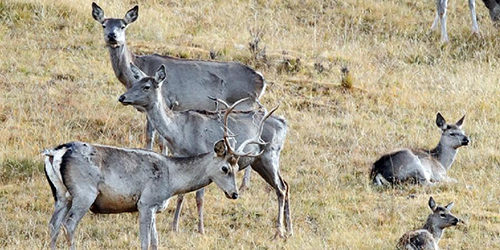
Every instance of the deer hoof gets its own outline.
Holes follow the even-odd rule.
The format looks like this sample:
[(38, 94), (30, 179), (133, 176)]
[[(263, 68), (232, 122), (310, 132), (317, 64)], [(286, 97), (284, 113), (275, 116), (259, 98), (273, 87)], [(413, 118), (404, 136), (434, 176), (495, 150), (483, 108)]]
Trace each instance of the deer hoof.
[(279, 238), (283, 239), (284, 237), (285, 239), (285, 236), (283, 232), (283, 231), (278, 229), (276, 233), (272, 239), (275, 240)]

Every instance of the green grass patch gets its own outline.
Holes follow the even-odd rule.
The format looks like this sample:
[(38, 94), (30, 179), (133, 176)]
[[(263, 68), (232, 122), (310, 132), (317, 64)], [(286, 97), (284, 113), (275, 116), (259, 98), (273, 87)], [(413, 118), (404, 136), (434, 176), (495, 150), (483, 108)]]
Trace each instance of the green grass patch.
[(13, 158), (11, 159), (7, 159), (3, 161), (0, 165), (0, 181), (4, 183), (14, 182), (19, 181), (23, 181), (36, 175), (43, 173), (43, 162), (31, 159), (17, 159)]

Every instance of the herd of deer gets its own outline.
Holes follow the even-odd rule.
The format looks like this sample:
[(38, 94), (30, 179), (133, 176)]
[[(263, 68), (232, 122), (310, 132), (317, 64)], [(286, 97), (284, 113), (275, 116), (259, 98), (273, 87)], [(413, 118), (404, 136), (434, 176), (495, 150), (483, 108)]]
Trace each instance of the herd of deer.
[[(293, 234), (290, 210), (289, 185), (282, 177), (279, 169), (280, 153), (283, 148), (287, 131), (287, 124), (283, 117), (273, 115), (275, 108), (269, 112), (258, 102), (267, 85), (262, 75), (241, 63), (188, 60), (167, 57), (156, 54), (140, 56), (134, 55), (128, 48), (125, 41), (125, 29), (138, 18), (138, 6), (130, 9), (122, 19), (106, 18), (103, 11), (97, 4), (92, 3), (92, 17), (102, 25), (106, 44), (110, 54), (112, 66), (116, 76), (127, 90), (118, 100), (124, 105), (130, 105), (147, 115), (147, 137), (146, 149), (132, 149), (78, 142), (66, 143), (45, 151), (45, 170), (55, 201), (55, 209), (50, 222), (50, 247), (54, 250), (61, 226), (65, 228), (65, 235), (73, 250), (75, 246), (73, 238), (76, 227), (85, 214), (90, 210), (95, 213), (108, 213), (139, 212), (141, 249), (157, 249), (158, 243), (155, 214), (164, 210), (172, 196), (177, 195), (178, 199), (172, 226), (174, 231), (178, 230), (179, 218), (185, 193), (196, 191), (199, 220), (198, 231), (204, 234), (203, 213), (204, 187), (213, 182), (231, 199), (238, 199), (238, 189), (248, 188), (252, 168), (276, 191), (279, 206), (275, 237), (285, 237)], [(371, 176), (374, 185), (391, 185), (407, 182), (429, 185), (442, 181), (457, 181), (445, 175), (455, 158), (458, 148), (470, 142), (462, 129), (464, 117), (454, 124), (448, 124), (439, 112), (435, 123), (442, 131), (441, 140), (435, 149), (429, 150), (404, 149), (386, 154), (373, 164)], [(453, 203), (439, 208), (431, 196), (429, 203), (432, 212), (423, 228), (403, 235), (398, 245), (398, 249), (438, 249), (437, 243), (442, 235), (444, 228), (457, 224), (460, 220), (450, 213)], [(237, 187), (235, 173), (245, 168), (245, 174), (241, 188)], [(156, 132), (160, 135), (158, 139), (162, 154), (152, 151)], [(437, 0), (438, 5), (447, 1)]]

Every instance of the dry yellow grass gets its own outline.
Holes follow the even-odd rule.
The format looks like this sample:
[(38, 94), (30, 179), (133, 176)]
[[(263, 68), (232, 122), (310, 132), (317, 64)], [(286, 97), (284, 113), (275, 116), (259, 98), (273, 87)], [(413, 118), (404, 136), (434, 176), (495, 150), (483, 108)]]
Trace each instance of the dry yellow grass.
[[(449, 26), (450, 44), (443, 46), (439, 43), (439, 34), (428, 31), (434, 14), (434, 1), (387, 0), (303, 1), (158, 1), (141, 1), (139, 19), (127, 31), (128, 42), (136, 53), (155, 52), (193, 58), (207, 58), (210, 50), (216, 52), (219, 60), (237, 60), (259, 68), (270, 84), (263, 101), (267, 106), (282, 105), (278, 112), (289, 120), (290, 130), (282, 157), (281, 172), (290, 185), (295, 235), (287, 240), (272, 241), (277, 204), (274, 193), (267, 190), (263, 181), (254, 175), (251, 189), (236, 201), (227, 200), (213, 184), (206, 194), (206, 236), (196, 234), (196, 216), (193, 195), (188, 196), (179, 233), (169, 232), (173, 208), (158, 216), (160, 248), (193, 249), (391, 249), (405, 231), (421, 226), (429, 212), (426, 203), (430, 194), (440, 203), (455, 201), (454, 213), (464, 219), (468, 225), (446, 231), (440, 246), (444, 249), (500, 249), (500, 150), (498, 142), (500, 127), (499, 43), (497, 30), (492, 27), (486, 8), (478, 1), (478, 13), (482, 38), (471, 37), (467, 4), (459, 1), (449, 4)], [(144, 146), (144, 115), (118, 103), (117, 98), (125, 90), (113, 74), (99, 24), (91, 18), (91, 1), (35, 0), (0, 0), (0, 178), (0, 249), (42, 249), (48, 246), (48, 221), (52, 213), (53, 201), (42, 170), (41, 149), (74, 140), (128, 147)], [(471, 137), (472, 145), (461, 150), (449, 174), (460, 181), (456, 184), (441, 184), (430, 188), (410, 186), (385, 190), (373, 189), (368, 179), (370, 165), (381, 154), (394, 148), (407, 146), (433, 147), (440, 134), (433, 121), (438, 110), (451, 122), (466, 114), (465, 130)], [(139, 249), (137, 214), (95, 215), (89, 213), (80, 223), (76, 238), (78, 249)], [(266, 47), (267, 63), (256, 61), (247, 48), (252, 39), (248, 29), (263, 30), (262, 45)], [(120, 17), (138, 1), (112, 1), (99, 2), (108, 16)], [(342, 66), (347, 66), (355, 80), (353, 89), (340, 88)], [(285, 57), (298, 64), (290, 70), (279, 70)], [(409, 194), (416, 194), (416, 199), (408, 199)]]

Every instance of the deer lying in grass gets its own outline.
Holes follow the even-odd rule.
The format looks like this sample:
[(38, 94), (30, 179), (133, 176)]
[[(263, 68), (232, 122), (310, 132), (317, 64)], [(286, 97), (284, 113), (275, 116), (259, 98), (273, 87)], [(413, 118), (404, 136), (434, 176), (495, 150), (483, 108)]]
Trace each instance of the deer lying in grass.
[[(436, 30), (439, 21), (441, 25), (441, 42), (445, 43), (449, 42), (446, 25), (447, 13), (447, 6), (448, 0), (435, 0), (437, 9), (435, 18), (431, 27), (432, 30)], [(483, 0), (484, 4), (488, 8), (491, 19), (497, 27), (500, 20), (500, 0)], [(472, 33), (479, 36), (479, 29), (477, 21), (475, 6), (475, 0), (468, 0), (471, 15), (472, 23)]]
[(440, 142), (433, 150), (416, 150), (407, 148), (395, 151), (384, 155), (374, 163), (371, 172), (371, 176), (374, 184), (379, 186), (383, 184), (394, 184), (412, 180), (420, 184), (428, 185), (437, 182), (443, 181), (448, 182), (457, 180), (448, 177), (446, 173), (450, 168), (455, 159), (456, 154), (459, 147), (468, 145), (469, 140), (462, 128), (463, 123), (465, 116), (460, 119), (456, 124), (447, 124), (442, 115), (438, 112), (436, 120), (436, 124), (442, 131)]
[(220, 140), (213, 146), (213, 151), (195, 156), (181, 158), (169, 157), (147, 150), (121, 148), (77, 142), (66, 143), (44, 152), (45, 158), (45, 171), (55, 199), (55, 210), (50, 222), (51, 241), (50, 248), (55, 249), (58, 235), (62, 223), (66, 230), (66, 237), (73, 250), (75, 246), (73, 237), (77, 225), (89, 209), (95, 213), (110, 213), (139, 212), (141, 248), (147, 250), (151, 244), (151, 249), (157, 249), (158, 241), (155, 223), (155, 213), (163, 211), (167, 206), (170, 197), (200, 189), (214, 182), (223, 190), (228, 198), (235, 199), (239, 196), (235, 179), (235, 173), (239, 168), (232, 152), (227, 150), (226, 140)]
[[(167, 75), (166, 69), (163, 65), (158, 69), (154, 77), (149, 77), (137, 67), (130, 65), (138, 81), (132, 87), (118, 99), (123, 105), (132, 105), (138, 110), (146, 113), (148, 117), (161, 136), (165, 138), (170, 151), (176, 156), (182, 156), (195, 155), (206, 150), (216, 139), (222, 137), (227, 138), (227, 133), (221, 130), (221, 125), (226, 129), (230, 128), (237, 141), (243, 141), (254, 138), (255, 143), (251, 145), (240, 144), (241, 151), (246, 147), (249, 152), (262, 152), (258, 157), (249, 158), (242, 155), (239, 159), (240, 170), (250, 166), (270, 185), (274, 188), (277, 194), (279, 207), (276, 236), (283, 237), (283, 215), (285, 216), (287, 233), (291, 235), (292, 231), (289, 203), (289, 186), (280, 174), (279, 167), (280, 153), (283, 148), (287, 131), (286, 121), (282, 117), (270, 116), (272, 112), (266, 114), (260, 111), (242, 111), (230, 113), (234, 106), (230, 107), (224, 116), (223, 122), (220, 118), (220, 112), (194, 111), (173, 112), (165, 103), (161, 90), (163, 84), (170, 84), (165, 80)], [(202, 201), (203, 190), (200, 195), (198, 211), (200, 219), (198, 227), (200, 233), (204, 233), (203, 222)], [(180, 197), (173, 225), (175, 231), (178, 226), (178, 217), (181, 209), (182, 199)], [(261, 122), (256, 130), (255, 122), (261, 117), (269, 117), (265, 122)], [(261, 143), (259, 137), (261, 133), (265, 144)], [(244, 99), (235, 103), (241, 103)]]
[[(252, 109), (256, 102), (260, 107), (259, 98), (264, 94), (266, 83), (262, 74), (245, 65), (235, 62), (219, 62), (181, 59), (154, 54), (138, 56), (128, 49), (125, 38), (125, 32), (127, 27), (138, 19), (139, 6), (136, 6), (129, 10), (122, 19), (116, 18), (106, 18), (102, 9), (96, 3), (92, 3), (92, 17), (103, 26), (104, 38), (110, 54), (111, 62), (114, 72), (119, 81), (129, 90), (135, 81), (128, 65), (132, 62), (143, 71), (150, 75), (154, 75), (155, 71), (162, 65), (166, 66), (171, 77), (161, 90), (167, 106), (172, 110), (179, 111), (191, 109), (204, 110), (215, 110), (217, 104), (205, 97), (212, 96), (223, 100), (230, 104), (243, 98), (250, 97), (247, 101), (239, 105), (238, 109)], [(155, 135), (155, 130), (148, 120), (146, 131), (147, 149), (152, 149)], [(246, 189), (250, 184), (250, 168), (247, 169), (240, 189)], [(160, 137), (161, 147), (163, 143)], [(162, 151), (166, 153), (164, 146)]]
[(431, 196), (428, 203), (432, 213), (428, 217), (424, 226), (420, 229), (405, 233), (400, 239), (397, 245), (397, 250), (439, 250), (438, 244), (443, 234), (445, 228), (457, 225), (461, 221), (450, 212), (453, 205), (453, 201), (444, 207), (437, 206), (433, 198)]

